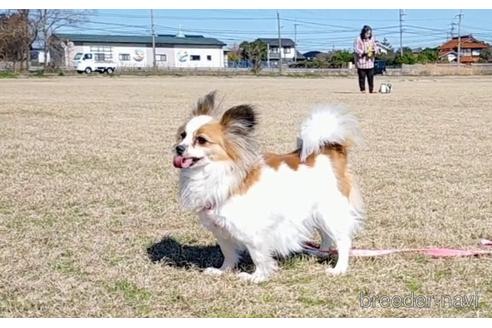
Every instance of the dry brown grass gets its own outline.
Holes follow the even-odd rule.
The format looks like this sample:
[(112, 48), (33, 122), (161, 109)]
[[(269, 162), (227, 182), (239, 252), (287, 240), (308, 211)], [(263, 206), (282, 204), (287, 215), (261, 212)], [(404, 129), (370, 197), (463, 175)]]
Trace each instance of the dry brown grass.
[[(170, 148), (177, 128), (197, 98), (214, 88), (225, 96), (224, 104), (253, 103), (261, 114), (259, 136), (266, 150), (287, 151), (292, 149), (299, 124), (313, 105), (321, 103), (343, 104), (360, 118), (365, 143), (352, 154), (353, 165), (361, 177), (368, 213), (366, 225), (355, 241), (355, 247), (475, 246), (480, 237), (492, 237), (492, 166), (490, 156), (492, 152), (492, 77), (391, 79), (395, 91), (389, 95), (360, 95), (354, 78), (308, 79), (269, 78), (190, 78), (84, 78), (69, 78), (0, 80), (0, 316), (165, 316), (282, 316), (321, 317), (346, 316), (492, 316), (492, 261), (491, 257), (475, 258), (433, 259), (412, 255), (398, 255), (375, 259), (352, 259), (349, 275), (333, 278), (324, 273), (325, 264), (308, 257), (295, 257), (282, 262), (281, 271), (272, 281), (259, 285), (252, 285), (239, 281), (233, 274), (218, 278), (201, 275), (200, 266), (220, 263), (220, 254), (211, 235), (201, 228), (195, 216), (181, 211), (177, 201), (177, 172), (172, 168)], [(459, 295), (479, 293), (480, 301), (478, 308), (360, 308), (360, 292), (376, 295)]]

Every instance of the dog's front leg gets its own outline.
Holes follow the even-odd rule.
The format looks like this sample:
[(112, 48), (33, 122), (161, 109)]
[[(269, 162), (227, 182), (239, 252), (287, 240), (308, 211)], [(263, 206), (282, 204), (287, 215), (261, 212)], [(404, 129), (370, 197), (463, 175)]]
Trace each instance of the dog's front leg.
[(204, 273), (210, 275), (220, 275), (224, 273), (233, 269), (237, 264), (239, 260), (238, 247), (237, 243), (231, 239), (220, 237), (217, 238), (222, 253), (224, 257), (224, 261), (220, 268), (209, 267), (204, 270)]
[(256, 283), (267, 281), (271, 276), (278, 268), (277, 264), (275, 260), (271, 255), (270, 250), (258, 247), (247, 247), (250, 255), (256, 267), (255, 271), (251, 274), (244, 272), (238, 274), (239, 278)]

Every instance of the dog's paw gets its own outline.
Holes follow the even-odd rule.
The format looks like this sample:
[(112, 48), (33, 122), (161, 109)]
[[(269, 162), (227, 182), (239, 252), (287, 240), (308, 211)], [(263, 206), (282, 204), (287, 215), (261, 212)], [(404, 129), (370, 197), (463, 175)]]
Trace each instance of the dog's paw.
[(347, 268), (345, 268), (334, 266), (336, 267), (331, 268), (331, 267), (326, 269), (327, 274), (334, 276), (337, 276), (345, 274), (347, 272)]
[(268, 276), (261, 274), (255, 273), (251, 274), (244, 272), (242, 272), (238, 274), (238, 276), (241, 280), (250, 282), (255, 283), (260, 283), (268, 280)]
[(220, 268), (211, 267), (207, 267), (203, 272), (204, 274), (214, 276), (218, 276), (223, 274), (224, 272), (225, 271), (218, 269)]

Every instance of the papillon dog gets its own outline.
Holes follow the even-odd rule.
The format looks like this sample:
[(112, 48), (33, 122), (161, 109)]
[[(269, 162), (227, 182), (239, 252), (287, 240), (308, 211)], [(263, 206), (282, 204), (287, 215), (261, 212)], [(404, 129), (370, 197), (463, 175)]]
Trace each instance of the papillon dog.
[(261, 153), (254, 131), (258, 121), (256, 112), (251, 105), (239, 105), (222, 112), (216, 104), (214, 91), (199, 100), (190, 117), (178, 130), (173, 165), (180, 170), (180, 196), (183, 207), (197, 213), (204, 227), (210, 230), (216, 238), (224, 257), (223, 264), (218, 268), (208, 267), (204, 272), (208, 274), (219, 275), (235, 268), (243, 251), (247, 249), (255, 266), (254, 273), (240, 272), (239, 277), (256, 283), (268, 280), (277, 269), (276, 256), (284, 256), (303, 250), (303, 243), (310, 240), (317, 231), (321, 238), (320, 250), (338, 249), (338, 259), (336, 265), (327, 269), (329, 274), (341, 274), (347, 272), (353, 235), (364, 215), (362, 198), (348, 163), (349, 149), (359, 137), (357, 120), (350, 113), (338, 108), (318, 108), (302, 123), (297, 149), (287, 154)]

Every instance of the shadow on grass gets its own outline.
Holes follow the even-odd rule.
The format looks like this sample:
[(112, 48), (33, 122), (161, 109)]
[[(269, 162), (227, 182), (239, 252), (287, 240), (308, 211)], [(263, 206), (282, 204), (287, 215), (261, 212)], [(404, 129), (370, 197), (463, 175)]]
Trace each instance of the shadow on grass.
[(223, 258), (222, 254), (218, 245), (214, 246), (191, 246), (183, 245), (171, 237), (166, 237), (147, 248), (147, 252), (151, 261), (156, 262), (161, 262), (168, 265), (176, 267), (185, 268), (198, 267), (203, 269), (211, 266), (218, 267), (222, 264)]
[[(182, 244), (171, 237), (165, 237), (160, 241), (148, 247), (147, 251), (149, 258), (152, 262), (156, 262), (175, 267), (189, 269), (193, 267), (203, 269), (210, 267), (220, 267), (223, 261), (223, 256), (218, 245), (213, 246), (187, 245)], [(254, 265), (248, 253), (246, 252), (242, 254), (239, 266), (239, 271), (254, 272)], [(310, 257), (309, 255), (302, 253), (297, 253), (285, 258), (278, 258), (282, 266), (289, 267), (291, 263)], [(318, 263), (329, 263), (333, 265), (334, 260), (333, 256), (328, 258), (318, 259)]]

